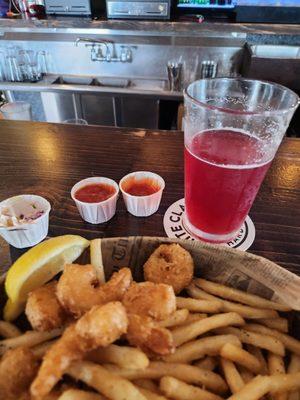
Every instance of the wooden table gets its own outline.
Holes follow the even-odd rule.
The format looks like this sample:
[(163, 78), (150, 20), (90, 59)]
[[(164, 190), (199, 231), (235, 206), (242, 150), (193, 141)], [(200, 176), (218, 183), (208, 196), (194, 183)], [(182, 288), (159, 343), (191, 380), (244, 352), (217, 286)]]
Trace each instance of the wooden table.
[[(88, 126), (81, 126), (10, 121), (0, 121), (0, 201), (15, 194), (28, 193), (38, 194), (47, 198), (52, 206), (49, 235), (79, 234), (88, 238), (136, 235), (165, 236), (162, 220), (166, 209), (174, 202), (183, 197), (183, 132), (175, 132), (135, 130)], [(254, 253), (264, 256), (295, 272), (300, 273), (300, 139), (285, 139), (256, 199), (250, 214), (256, 226), (256, 239), (250, 250)], [(92, 225), (82, 221), (70, 196), (70, 189), (78, 180), (91, 176), (106, 176), (118, 181), (128, 172), (148, 169), (159, 174), (166, 180), (166, 186), (159, 211), (153, 216), (146, 218), (136, 218), (127, 213), (123, 201), (119, 198), (116, 216), (106, 224)], [(7, 266), (7, 247), (2, 246), (1, 263), (3, 268)]]

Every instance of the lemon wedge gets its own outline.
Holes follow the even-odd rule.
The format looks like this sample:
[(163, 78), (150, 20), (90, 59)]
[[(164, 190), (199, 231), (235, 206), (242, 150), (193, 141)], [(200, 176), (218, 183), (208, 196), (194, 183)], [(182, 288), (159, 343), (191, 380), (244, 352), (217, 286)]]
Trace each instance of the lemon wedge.
[(29, 292), (49, 281), (58, 273), (62, 271), (65, 264), (73, 262), (81, 255), (85, 248), (89, 246), (89, 241), (77, 235), (65, 235), (52, 238), (40, 243), (25, 253), (12, 265), (7, 274), (5, 282), (5, 288), (8, 298), (7, 302), (4, 309), (4, 319), (8, 321), (14, 320), (24, 309), (27, 297)]

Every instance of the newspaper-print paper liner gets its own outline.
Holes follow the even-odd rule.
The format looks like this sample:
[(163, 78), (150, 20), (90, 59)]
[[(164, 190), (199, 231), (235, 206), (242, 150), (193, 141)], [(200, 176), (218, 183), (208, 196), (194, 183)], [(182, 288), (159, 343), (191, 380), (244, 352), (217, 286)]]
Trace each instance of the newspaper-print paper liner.
[(120, 238), (101, 239), (101, 248), (104, 268), (107, 279), (111, 274), (123, 267), (128, 266), (132, 269), (133, 276), (136, 281), (143, 281), (143, 265), (147, 259), (159, 244), (176, 242), (191, 252), (194, 259), (196, 268), (195, 275), (230, 286), (238, 288), (244, 291), (253, 293), (269, 299), (281, 300), (296, 310), (300, 310), (300, 277), (292, 273), (269, 260), (249, 253), (216, 245), (207, 244), (202, 242), (178, 240), (174, 239), (154, 237), (118, 237)]

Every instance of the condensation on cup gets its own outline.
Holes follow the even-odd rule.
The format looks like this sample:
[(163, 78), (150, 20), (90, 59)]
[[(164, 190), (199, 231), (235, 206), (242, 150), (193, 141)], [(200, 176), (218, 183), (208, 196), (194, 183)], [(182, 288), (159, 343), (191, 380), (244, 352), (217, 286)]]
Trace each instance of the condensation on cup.
[(251, 207), (262, 182), (270, 166), (299, 102), (299, 98), (293, 91), (280, 85), (260, 81), (241, 79), (216, 78), (199, 80), (191, 84), (184, 92), (185, 110), (184, 128), (185, 136), (185, 200), (186, 208), (185, 227), (195, 235), (204, 240), (217, 243), (227, 242), (235, 236), (240, 229)]

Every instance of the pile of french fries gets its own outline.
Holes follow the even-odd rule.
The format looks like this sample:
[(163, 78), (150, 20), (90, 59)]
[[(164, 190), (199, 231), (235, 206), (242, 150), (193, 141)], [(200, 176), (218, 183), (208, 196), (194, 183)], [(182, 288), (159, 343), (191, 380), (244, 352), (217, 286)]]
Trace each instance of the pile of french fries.
[[(263, 398), (277, 400), (300, 400), (300, 341), (288, 334), (288, 322), (286, 313), (290, 311), (289, 307), (244, 292), (202, 279), (195, 279), (187, 289), (188, 297), (177, 297), (177, 310), (168, 318), (160, 322), (160, 326), (165, 327), (171, 330), (176, 348), (174, 353), (160, 358), (148, 355), (139, 349), (118, 344), (112, 344), (105, 348), (99, 348), (89, 353), (85, 360), (73, 364), (66, 374), (86, 385), (92, 390), (83, 390), (75, 387), (67, 388), (63, 393), (50, 395), (47, 399), (72, 400), (164, 400), (168, 399), (181, 400), (220, 400), (226, 398), (233, 400), (256, 400)], [(0, 354), (4, 354), (8, 349), (23, 346), (31, 348), (36, 357), (41, 358), (62, 332), (59, 328), (51, 332), (40, 332), (30, 331), (23, 333), (12, 324), (0, 320), (0, 335), (5, 338), (0, 341)]]

